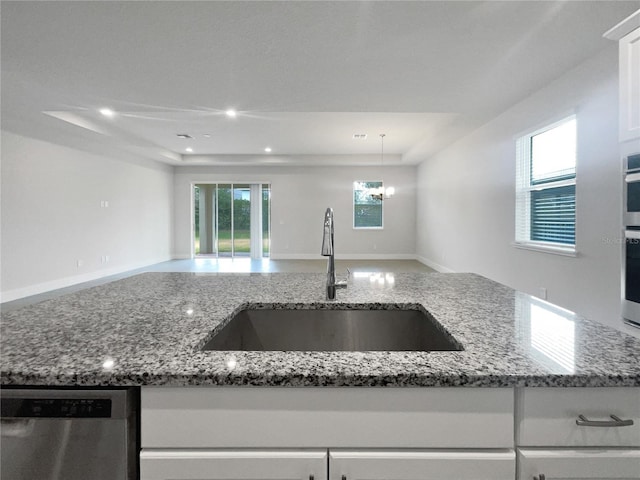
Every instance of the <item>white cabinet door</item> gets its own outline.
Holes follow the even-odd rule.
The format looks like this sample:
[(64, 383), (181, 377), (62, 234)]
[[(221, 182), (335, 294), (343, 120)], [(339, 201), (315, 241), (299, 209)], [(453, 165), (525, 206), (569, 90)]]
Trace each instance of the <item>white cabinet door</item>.
[(330, 450), (329, 473), (330, 480), (484, 480), (513, 480), (515, 476), (515, 453), (509, 450), (493, 451), (417, 451), (399, 450), (381, 451), (377, 450), (365, 451)]
[(564, 449), (544, 450), (518, 449), (519, 480), (592, 480), (603, 480), (607, 479), (624, 480), (640, 480), (640, 449), (621, 450), (585, 449), (576, 450)]
[[(536, 388), (517, 389), (516, 442), (519, 446), (544, 448), (553, 446), (563, 448), (588, 447), (620, 447), (635, 448), (640, 446), (640, 388), (632, 387), (608, 388)], [(589, 422), (608, 422), (613, 426), (589, 426)], [(611, 415), (616, 416), (625, 422), (616, 422)], [(581, 419), (580, 415), (584, 417), (587, 421)], [(619, 423), (623, 426), (614, 426)]]
[(640, 28), (638, 28), (620, 39), (619, 46), (620, 74), (620, 140), (625, 141), (640, 138)]
[(140, 455), (140, 480), (327, 480), (327, 450), (250, 450), (242, 451), (206, 450), (173, 450), (143, 449)]

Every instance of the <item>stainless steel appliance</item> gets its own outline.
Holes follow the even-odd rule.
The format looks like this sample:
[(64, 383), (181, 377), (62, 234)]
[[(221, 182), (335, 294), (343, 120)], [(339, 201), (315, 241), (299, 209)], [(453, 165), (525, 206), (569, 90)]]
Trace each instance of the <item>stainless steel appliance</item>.
[(631, 155), (626, 158), (625, 167), (624, 210), (624, 222), (626, 226), (633, 225), (640, 226), (640, 154)]
[(625, 160), (624, 171), (624, 186), (623, 193), (625, 241), (622, 256), (623, 260), (622, 277), (622, 315), (625, 322), (631, 325), (640, 327), (640, 153), (627, 156)]
[(1, 456), (0, 477), (5, 480), (135, 480), (138, 474), (138, 448), (136, 418), (138, 392), (134, 389), (26, 389), (4, 388), (0, 391), (1, 413)]
[(624, 260), (623, 277), (624, 293), (622, 311), (623, 317), (626, 323), (640, 327), (640, 226), (627, 226), (625, 232), (625, 248), (623, 256)]

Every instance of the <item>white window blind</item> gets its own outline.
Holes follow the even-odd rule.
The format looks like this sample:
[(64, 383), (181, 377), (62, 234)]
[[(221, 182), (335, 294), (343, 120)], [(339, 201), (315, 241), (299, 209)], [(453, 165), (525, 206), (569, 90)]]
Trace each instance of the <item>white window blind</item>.
[(575, 251), (575, 237), (576, 197), (575, 189), (576, 169), (576, 117), (572, 116), (521, 137), (516, 141), (516, 244), (542, 247), (564, 251)]

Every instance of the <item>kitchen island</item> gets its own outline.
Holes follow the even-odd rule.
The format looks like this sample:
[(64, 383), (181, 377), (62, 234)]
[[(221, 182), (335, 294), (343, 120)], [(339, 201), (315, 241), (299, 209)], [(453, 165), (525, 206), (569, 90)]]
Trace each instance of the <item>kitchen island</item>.
[[(337, 301), (325, 301), (325, 274), (286, 273), (259, 274), (145, 273), (2, 314), (2, 385), (175, 385), (348, 386), (457, 386), (480, 387), (539, 386), (640, 386), (640, 340), (475, 274), (353, 273), (347, 288), (338, 291)], [(369, 308), (425, 308), (463, 347), (464, 351), (404, 352), (245, 352), (199, 351), (202, 346), (237, 312), (245, 307), (309, 308), (365, 305)]]
[[(2, 314), (2, 384), (6, 386), (94, 387), (135, 386), (141, 391), (140, 472), (141, 480), (278, 478), (283, 479), (343, 480), (352, 478), (422, 480), (499, 480), (559, 478), (640, 479), (640, 340), (474, 274), (354, 273), (335, 301), (325, 301), (325, 274), (236, 274), (146, 273)], [(201, 351), (202, 347), (240, 311), (244, 309), (419, 309), (425, 311), (464, 349), (459, 351), (324, 351)], [(429, 387), (433, 388), (352, 388), (363, 387)]]

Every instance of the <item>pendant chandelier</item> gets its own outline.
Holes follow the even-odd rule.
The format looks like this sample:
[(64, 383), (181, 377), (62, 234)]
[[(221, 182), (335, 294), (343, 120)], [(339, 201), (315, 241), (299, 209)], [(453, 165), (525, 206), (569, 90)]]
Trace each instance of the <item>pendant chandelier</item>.
[(384, 183), (384, 177), (383, 173), (384, 165), (384, 138), (387, 134), (382, 133), (380, 134), (381, 142), (381, 177), (382, 181), (380, 187), (371, 189), (369, 190), (369, 194), (372, 199), (381, 200), (391, 198), (395, 192), (395, 188), (391, 186), (385, 188)]

